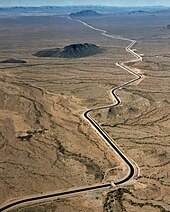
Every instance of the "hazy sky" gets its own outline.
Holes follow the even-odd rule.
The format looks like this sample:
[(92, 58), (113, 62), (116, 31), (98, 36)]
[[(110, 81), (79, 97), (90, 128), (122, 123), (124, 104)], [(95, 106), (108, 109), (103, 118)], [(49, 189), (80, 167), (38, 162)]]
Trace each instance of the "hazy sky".
[(119, 6), (138, 6), (159, 5), (170, 6), (170, 0), (0, 0), (0, 7), (9, 6), (42, 6), (49, 5), (47, 6), (56, 5), (56, 6), (59, 5), (59, 6), (66, 5), (100, 5)]

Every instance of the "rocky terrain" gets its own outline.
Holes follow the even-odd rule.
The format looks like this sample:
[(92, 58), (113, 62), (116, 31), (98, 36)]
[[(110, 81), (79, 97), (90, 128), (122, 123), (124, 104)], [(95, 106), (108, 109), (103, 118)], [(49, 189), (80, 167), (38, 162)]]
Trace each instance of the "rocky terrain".
[[(114, 64), (119, 61), (127, 61), (134, 58), (124, 50), (130, 42), (107, 38), (79, 23), (60, 16), (48, 17), (33, 17), (2, 18), (0, 24), (0, 41), (1, 51), (0, 60), (7, 58), (24, 58), (29, 64), (0, 64), (0, 198), (1, 204), (33, 194), (41, 194), (104, 182), (116, 181), (126, 176), (128, 172), (127, 168), (117, 155), (110, 149), (87, 122), (83, 119), (82, 114), (85, 110), (105, 105), (109, 105), (114, 102), (108, 91), (112, 88), (134, 79), (133, 75), (119, 68)], [(170, 162), (169, 87), (170, 71), (169, 48), (169, 31), (164, 28), (169, 24), (168, 16), (148, 16), (138, 14), (133, 16), (114, 15), (89, 18), (88, 23), (96, 27), (108, 30), (110, 34), (119, 35), (139, 41), (134, 47), (139, 54), (143, 54), (143, 61), (129, 64), (135, 72), (142, 74), (143, 79), (116, 92), (123, 103), (118, 106), (96, 111), (90, 114), (114, 140), (124, 153), (138, 164), (141, 175), (124, 186), (82, 193), (77, 195), (24, 206), (12, 211), (24, 211), (81, 212), (107, 212), (116, 211), (165, 212), (170, 211), (170, 183), (169, 179)], [(36, 57), (31, 54), (39, 49), (52, 49), (57, 43), (64, 47), (69, 43), (94, 43), (103, 47), (106, 51), (102, 54), (97, 54), (92, 57), (84, 57), (74, 60), (57, 57)]]
[(63, 48), (57, 48), (42, 50), (35, 53), (32, 55), (39, 57), (50, 57), (67, 58), (78, 58), (90, 56), (101, 53), (105, 50), (94, 44), (88, 43), (84, 43), (82, 44), (73, 44), (66, 46)]

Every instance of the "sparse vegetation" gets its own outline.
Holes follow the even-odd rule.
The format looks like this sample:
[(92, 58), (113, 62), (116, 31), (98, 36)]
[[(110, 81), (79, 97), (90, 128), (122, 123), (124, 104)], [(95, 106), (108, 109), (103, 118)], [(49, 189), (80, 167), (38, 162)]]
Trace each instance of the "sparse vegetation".
[[(1, 173), (0, 180), (0, 197), (1, 203), (16, 198), (51, 191), (66, 190), (73, 187), (92, 185), (108, 179), (120, 179), (128, 173), (120, 160), (86, 122), (81, 117), (82, 112), (89, 108), (94, 108), (113, 103), (107, 90), (132, 80), (134, 76), (127, 72), (118, 68), (114, 63), (134, 59), (124, 50), (130, 42), (103, 37), (100, 32), (94, 31), (79, 23), (60, 16), (39, 15), (37, 16), (17, 17), (14, 22), (12, 16), (1, 18), (0, 25), (1, 62), (6, 58), (23, 58), (29, 64), (10, 64), (0, 63), (0, 153), (1, 157), (0, 166)], [(118, 107), (110, 107), (110, 109), (100, 110), (90, 114), (115, 141), (125, 154), (133, 159), (140, 166), (140, 177), (131, 182), (134, 186), (133, 190), (122, 188), (106, 195), (105, 207), (106, 211), (141, 211), (146, 209), (150, 211), (169, 211), (169, 153), (170, 149), (169, 134), (169, 71), (169, 30), (165, 29), (169, 19), (169, 13), (159, 14), (158, 16), (134, 14), (130, 16), (126, 13), (117, 15), (110, 14), (89, 18), (85, 18), (88, 23), (95, 27), (108, 30), (109, 34), (118, 35), (139, 41), (135, 46), (136, 52), (144, 54), (144, 59), (139, 63), (130, 64), (135, 71), (143, 75), (142, 80), (116, 92), (123, 103)], [(66, 46), (70, 43), (83, 45), (85, 41), (88, 44), (98, 44), (106, 50), (101, 54), (96, 54), (92, 57), (83, 57), (72, 60), (59, 57), (33, 57), (32, 53), (40, 49), (51, 49), (57, 46)], [(84, 193), (78, 197), (74, 196), (65, 201), (55, 202), (55, 207), (47, 207), (45, 202), (40, 211), (56, 210), (61, 211), (92, 211), (96, 212), (103, 211), (101, 198), (106, 194), (106, 189), (103, 194), (98, 191)], [(117, 167), (110, 172), (107, 178), (103, 178), (105, 171)], [(38, 211), (39, 207), (33, 209), (27, 208), (27, 211)]]
[(102, 172), (102, 171), (99, 166), (100, 165), (98, 165), (91, 159), (82, 155), (81, 153), (77, 154), (71, 152), (65, 149), (59, 141), (55, 139), (55, 141), (58, 147), (57, 147), (59, 152), (65, 157), (65, 156), (68, 157), (72, 158), (77, 161), (86, 166), (87, 170), (87, 171), (89, 174), (94, 173), (96, 179), (102, 180), (104, 175)]

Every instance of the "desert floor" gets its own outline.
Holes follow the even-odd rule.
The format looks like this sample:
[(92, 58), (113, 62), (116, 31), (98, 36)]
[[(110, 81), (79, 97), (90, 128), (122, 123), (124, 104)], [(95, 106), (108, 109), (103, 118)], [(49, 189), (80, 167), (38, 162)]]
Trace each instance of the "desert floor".
[[(1, 204), (13, 199), (35, 194), (57, 191), (75, 187), (85, 186), (107, 181), (120, 179), (127, 175), (127, 168), (116, 154), (111, 150), (82, 117), (83, 111), (100, 106), (108, 105), (113, 102), (108, 92), (111, 88), (124, 83), (134, 78), (131, 74), (116, 67), (115, 63), (119, 61), (127, 61), (134, 58), (124, 50), (129, 42), (104, 37), (99, 33), (65, 17), (57, 16), (39, 16), (35, 17), (4, 17), (0, 19), (0, 45), (1, 49), (0, 60), (4, 60), (8, 58), (14, 58), (26, 60), (27, 64), (0, 64), (0, 198)], [(138, 53), (143, 54), (143, 62), (129, 63), (132, 68), (143, 76), (143, 80), (124, 88), (117, 92), (122, 101), (120, 106), (98, 111), (91, 114), (124, 152), (128, 156), (137, 163), (140, 168), (140, 176), (126, 186), (112, 190), (102, 190), (69, 197), (18, 209), (12, 211), (55, 211), (59, 212), (74, 211), (170, 211), (170, 142), (169, 135), (170, 129), (169, 116), (170, 108), (169, 104), (170, 66), (169, 40), (170, 34), (166, 27), (169, 15), (160, 15), (156, 16), (146, 15), (109, 15), (96, 18), (87, 18), (83, 20), (92, 25), (107, 30), (109, 34), (118, 35), (137, 40), (135, 48)], [(85, 42), (94, 43), (106, 49), (105, 53), (89, 57), (78, 59), (46, 58), (38, 58), (31, 55), (35, 52), (47, 48), (61, 47), (73, 43), (83, 43)]]

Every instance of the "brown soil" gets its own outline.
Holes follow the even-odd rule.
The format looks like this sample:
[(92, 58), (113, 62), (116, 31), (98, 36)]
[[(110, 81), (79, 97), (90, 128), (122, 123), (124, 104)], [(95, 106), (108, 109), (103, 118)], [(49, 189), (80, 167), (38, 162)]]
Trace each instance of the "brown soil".
[[(127, 175), (127, 169), (121, 161), (94, 131), (81, 115), (85, 109), (106, 105), (112, 102), (107, 92), (111, 87), (116, 86), (133, 79), (132, 75), (114, 66), (117, 61), (126, 61), (134, 58), (124, 50), (129, 42), (107, 38), (79, 23), (60, 17), (38, 17), (18, 17), (14, 22), (13, 18), (2, 18), (0, 25), (0, 38), (1, 52), (0, 61), (9, 58), (20, 58), (30, 62), (26, 64), (0, 64), (0, 172), (0, 194), (1, 204), (12, 199), (34, 194), (53, 191), (63, 190), (73, 187), (90, 185), (111, 179), (117, 180)], [(145, 77), (139, 84), (131, 85), (117, 92), (123, 102), (120, 106), (98, 111), (92, 115), (109, 134), (123, 151), (135, 161), (140, 167), (140, 177), (124, 187), (114, 190), (101, 191), (98, 195), (94, 192), (59, 200), (49, 203), (38, 204), (20, 210), (27, 211), (114, 211), (170, 211), (169, 195), (170, 191), (169, 172), (170, 145), (169, 134), (169, 115), (170, 111), (169, 102), (169, 68), (170, 64), (169, 57), (169, 34), (166, 30), (160, 30), (161, 26), (166, 26), (168, 21), (167, 16), (133, 16), (134, 23), (132, 27), (132, 16), (112, 16), (101, 17), (101, 21), (95, 18), (88, 19), (88, 23), (107, 30), (111, 33), (139, 40), (136, 47), (137, 51), (144, 54), (144, 62), (129, 65), (140, 70)], [(38, 49), (49, 49), (55, 46), (64, 46), (69, 43), (94, 43), (107, 49), (106, 53), (79, 59), (49, 58), (36, 58), (31, 55)]]

